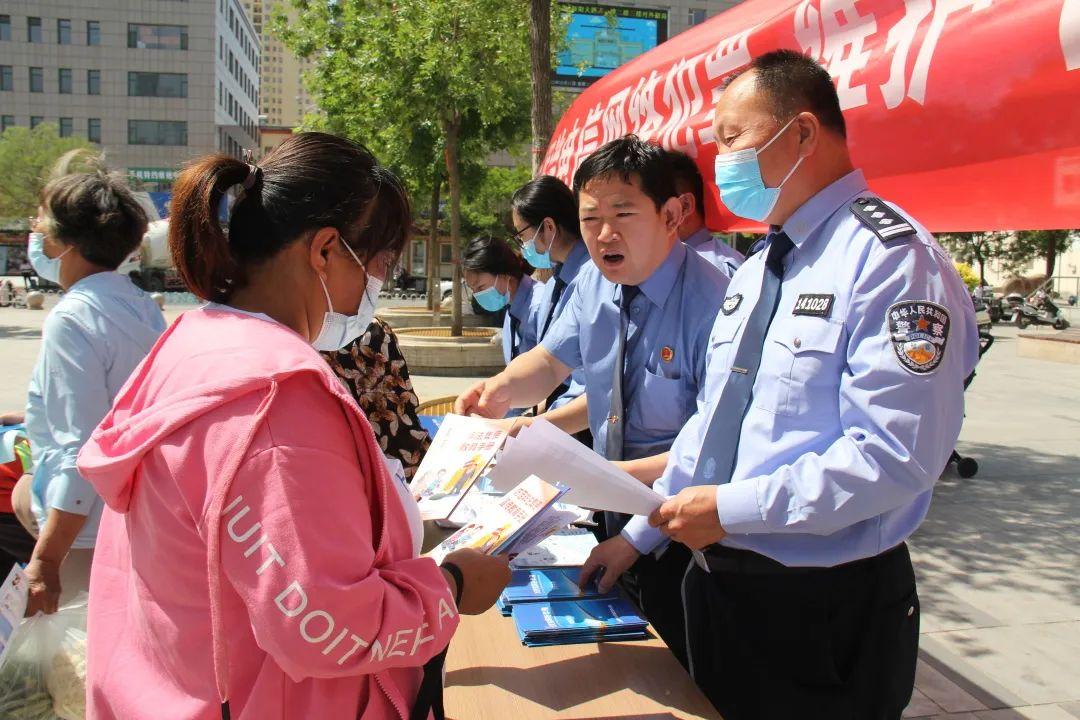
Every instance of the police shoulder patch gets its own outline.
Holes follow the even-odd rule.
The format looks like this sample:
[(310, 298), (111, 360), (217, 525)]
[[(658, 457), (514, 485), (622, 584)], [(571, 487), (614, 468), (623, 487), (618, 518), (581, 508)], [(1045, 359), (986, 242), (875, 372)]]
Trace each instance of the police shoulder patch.
[(849, 207), (852, 213), (882, 241), (918, 234), (916, 228), (903, 216), (880, 199), (872, 196), (858, 198), (851, 203)]
[(891, 340), (897, 359), (904, 368), (915, 374), (927, 374), (933, 372), (943, 361), (951, 325), (949, 313), (943, 306), (928, 301), (901, 301), (890, 306), (886, 314), (886, 320)]

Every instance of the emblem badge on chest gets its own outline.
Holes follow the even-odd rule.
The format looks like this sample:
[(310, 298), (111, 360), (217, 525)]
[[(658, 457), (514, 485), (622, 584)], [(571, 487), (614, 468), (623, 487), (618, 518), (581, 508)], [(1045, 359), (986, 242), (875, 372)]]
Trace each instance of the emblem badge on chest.
[(886, 318), (891, 339), (895, 353), (901, 365), (915, 374), (928, 374), (937, 368), (943, 360), (951, 324), (949, 313), (943, 306), (927, 301), (903, 301), (893, 305), (887, 310)]
[(725, 298), (721, 309), (724, 315), (730, 315), (736, 311), (742, 302), (743, 296), (740, 294), (736, 294)]
[(793, 311), (793, 315), (811, 316), (825, 318), (830, 317), (835, 298), (834, 294), (800, 294), (797, 299)]
[(674, 357), (674, 350), (669, 346), (663, 346), (660, 351), (660, 357), (663, 362), (668, 363), (672, 361)]

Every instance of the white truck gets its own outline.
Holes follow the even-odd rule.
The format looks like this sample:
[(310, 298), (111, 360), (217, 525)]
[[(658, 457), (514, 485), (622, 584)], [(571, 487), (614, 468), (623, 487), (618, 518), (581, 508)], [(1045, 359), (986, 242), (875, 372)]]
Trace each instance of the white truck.
[(186, 288), (173, 265), (168, 246), (168, 220), (154, 220), (150, 224), (139, 248), (130, 255), (118, 269), (121, 274), (128, 275), (135, 285), (148, 292), (162, 292), (166, 291), (185, 292)]

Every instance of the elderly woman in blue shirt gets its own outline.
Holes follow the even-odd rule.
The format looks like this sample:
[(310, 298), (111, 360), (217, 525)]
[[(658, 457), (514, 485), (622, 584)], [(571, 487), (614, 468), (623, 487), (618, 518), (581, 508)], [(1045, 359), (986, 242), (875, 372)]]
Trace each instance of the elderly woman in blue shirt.
[(37, 540), (27, 569), (30, 593), (27, 614), (56, 611), (63, 591), (65, 600), (88, 588), (89, 570), (103, 503), (75, 466), (78, 452), (110, 408), (117, 393), (166, 327), (157, 303), (114, 270), (138, 247), (148, 224), (145, 213), (123, 179), (92, 163), (86, 171), (57, 176), (43, 188), (38, 219), (29, 238), (29, 258), (38, 275), (60, 285), (66, 292), (44, 322), (40, 353), (30, 382), (25, 420), (35, 462), (34, 475), (22, 477), (12, 499), (17, 514)]

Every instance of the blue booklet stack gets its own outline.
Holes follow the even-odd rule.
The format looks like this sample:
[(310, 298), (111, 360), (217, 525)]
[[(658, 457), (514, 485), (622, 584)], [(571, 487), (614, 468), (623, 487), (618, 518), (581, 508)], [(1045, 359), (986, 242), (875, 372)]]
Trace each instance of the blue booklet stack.
[(648, 638), (646, 630), (648, 624), (631, 603), (622, 597), (611, 599), (594, 599), (584, 600), (522, 603), (514, 607), (513, 616), (519, 636), (525, 646), (533, 647), (618, 640), (637, 640)]
[(613, 599), (618, 597), (617, 591), (613, 590), (605, 594), (600, 593), (594, 580), (585, 590), (578, 587), (578, 583), (581, 567), (558, 568), (548, 568), (525, 569), (513, 571), (511, 581), (498, 599), (497, 606), (504, 616), (510, 616), (514, 605), (518, 604), (548, 601), (580, 599)]

